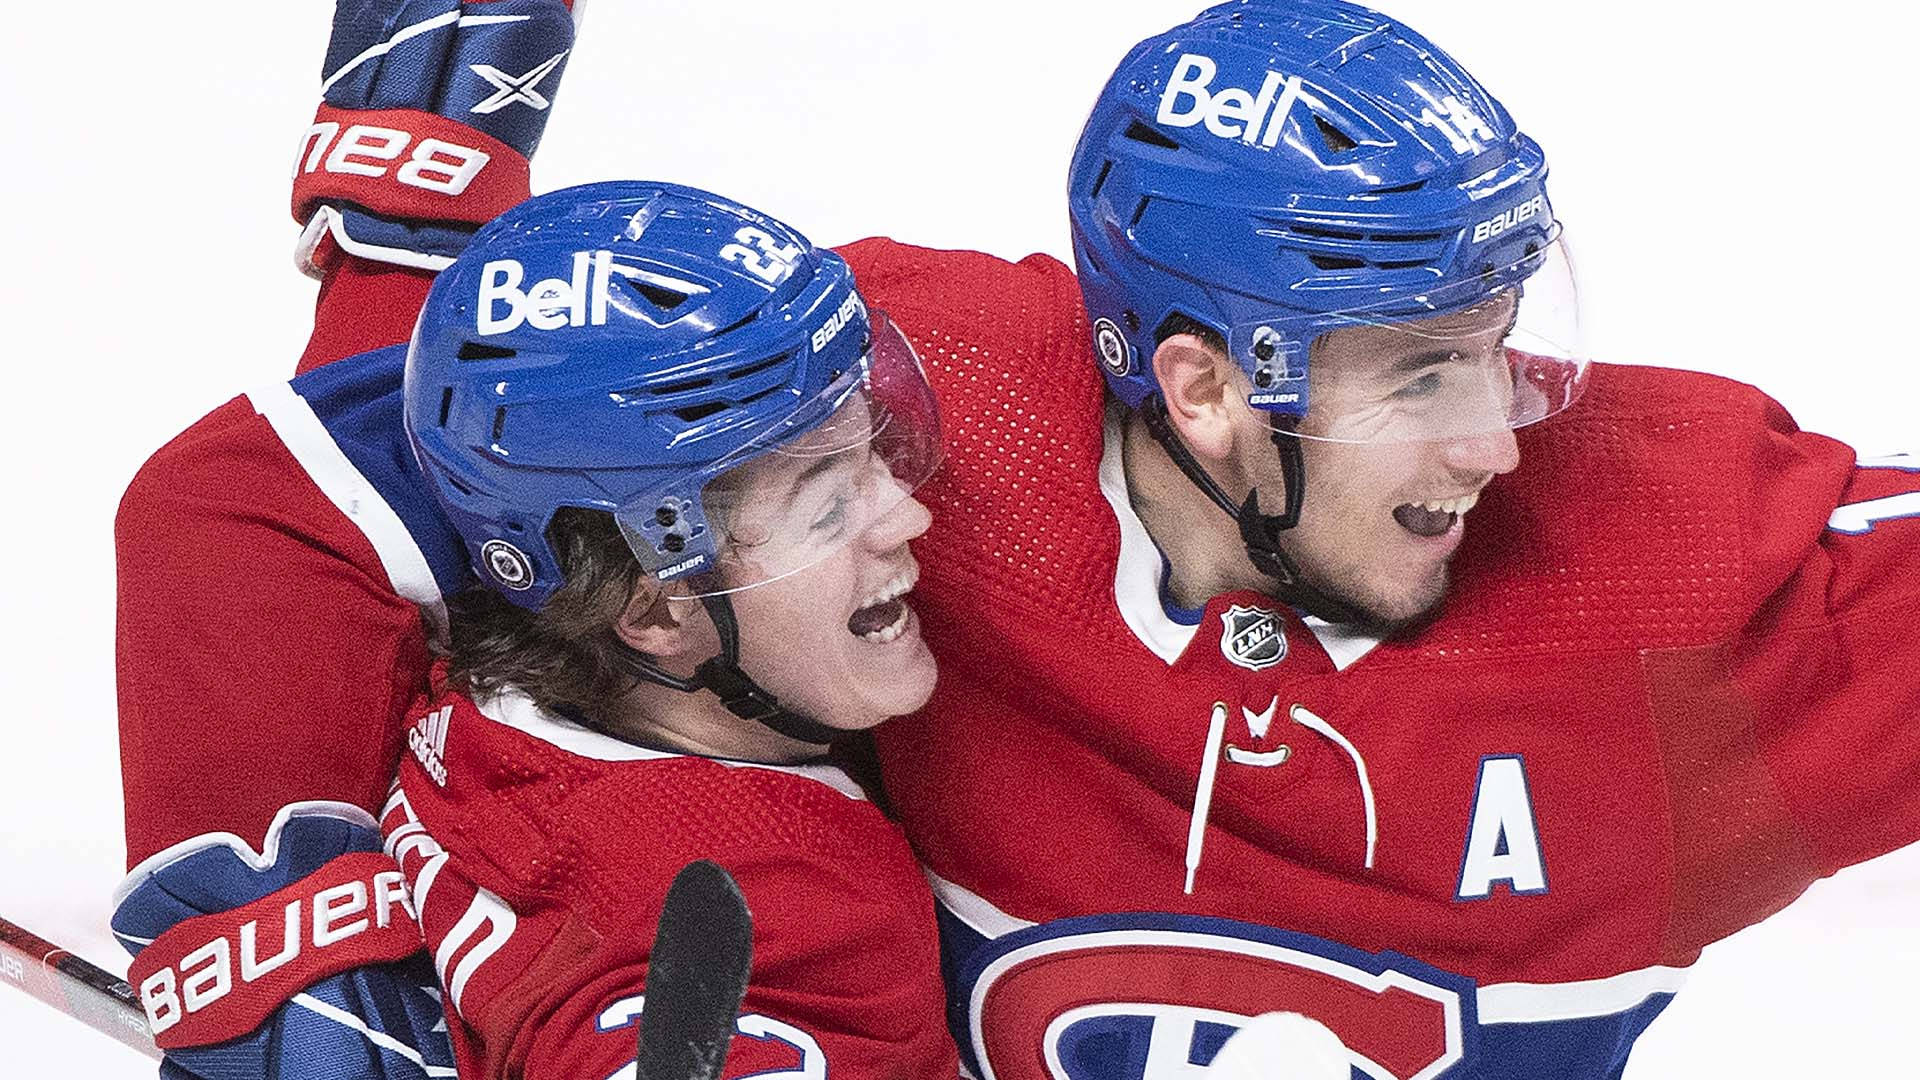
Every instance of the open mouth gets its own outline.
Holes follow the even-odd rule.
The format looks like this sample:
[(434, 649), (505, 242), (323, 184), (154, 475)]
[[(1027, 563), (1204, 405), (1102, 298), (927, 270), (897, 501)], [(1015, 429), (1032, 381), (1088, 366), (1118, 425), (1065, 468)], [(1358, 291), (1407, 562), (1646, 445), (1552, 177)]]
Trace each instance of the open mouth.
[(898, 573), (849, 617), (847, 627), (849, 632), (871, 643), (886, 644), (899, 638), (907, 629), (912, 613), (904, 598), (917, 582), (918, 566), (909, 566)]
[(1394, 509), (1393, 517), (1404, 529), (1418, 536), (1429, 538), (1445, 535), (1477, 502), (1478, 492), (1450, 499), (1402, 504)]

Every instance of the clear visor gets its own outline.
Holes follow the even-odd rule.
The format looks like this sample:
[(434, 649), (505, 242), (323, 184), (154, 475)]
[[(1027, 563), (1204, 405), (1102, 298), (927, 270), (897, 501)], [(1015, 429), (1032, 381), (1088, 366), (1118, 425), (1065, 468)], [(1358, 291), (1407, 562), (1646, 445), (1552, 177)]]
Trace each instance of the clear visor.
[[(815, 566), (886, 521), (938, 466), (941, 450), (940, 426), (933, 392), (908, 341), (882, 312), (871, 312), (872, 345), (860, 362), (807, 402), (767, 425), (764, 432), (691, 478), (680, 477), (668, 488), (638, 493), (614, 515), (642, 566), (660, 582), (678, 581), (694, 597), (734, 592), (776, 581)], [(675, 495), (697, 486), (701, 493), (697, 505)]]
[(1585, 386), (1589, 363), (1581, 336), (1576, 280), (1563, 240), (1558, 239), (1513, 267), (1489, 268), (1477, 279), (1333, 315), (1334, 325), (1307, 343), (1290, 342), (1276, 328), (1279, 319), (1242, 322), (1230, 336), (1230, 346), (1253, 376), (1249, 402), (1299, 437), (1356, 444), (1460, 440), (1516, 428), (1550, 417), (1574, 403)]

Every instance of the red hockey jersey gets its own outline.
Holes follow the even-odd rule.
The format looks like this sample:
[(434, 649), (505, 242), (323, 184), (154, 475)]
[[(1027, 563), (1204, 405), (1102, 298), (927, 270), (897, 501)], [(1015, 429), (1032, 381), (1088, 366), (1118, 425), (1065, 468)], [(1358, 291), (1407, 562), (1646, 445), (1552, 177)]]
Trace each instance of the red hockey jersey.
[[(930, 708), (881, 730), (882, 766), (912, 842), (936, 875), (954, 1030), (982, 1075), (1145, 1079), (1206, 1062), (1240, 1017), (1276, 1007), (1315, 1014), (1343, 1036), (1370, 1077), (1610, 1076), (1705, 943), (1765, 916), (1822, 875), (1920, 836), (1920, 667), (1911, 627), (1920, 623), (1920, 460), (1857, 461), (1844, 445), (1800, 431), (1762, 394), (1715, 377), (1599, 365), (1580, 405), (1521, 434), (1522, 465), (1489, 488), (1472, 515), (1445, 615), (1414, 638), (1384, 644), (1301, 618), (1257, 594), (1219, 596), (1197, 615), (1161, 604), (1159, 554), (1128, 506), (1074, 280), (1057, 261), (922, 250), (874, 239), (844, 248), (864, 294), (908, 331), (941, 395), (949, 456), (921, 494), (935, 512), (915, 601), (942, 671)], [(132, 854), (216, 828), (256, 836), (280, 805), (302, 798), (342, 798), (373, 807), (403, 738), (406, 688), (425, 683), (426, 652), (415, 615), (461, 584), (465, 558), (407, 481), (395, 357), (370, 353), (224, 408), (154, 457), (121, 507), (121, 558), (167, 567), (166, 575), (122, 575), (121, 684)], [(340, 702), (319, 725), (305, 702)]]
[(735, 875), (755, 920), (752, 974), (725, 1076), (952, 1078), (958, 1069), (944, 1023), (932, 897), (904, 839), (842, 771), (830, 765), (770, 766), (679, 755), (627, 744), (542, 711), (520, 694), (505, 694), (480, 703), (451, 694), (413, 708), (409, 756), (381, 820), (388, 851), (400, 861), (438, 971), (461, 1077), (564, 1077), (588, 1080), (632, 1074), (643, 983), (661, 906), (675, 872), (694, 858), (711, 858)]
[(1370, 1078), (1611, 1076), (1704, 945), (1771, 914), (1820, 876), (1920, 837), (1920, 458), (1859, 462), (1844, 444), (1797, 431), (1781, 408), (1747, 386), (1680, 371), (1600, 366), (1576, 409), (1521, 433), (1521, 468), (1491, 486), (1472, 515), (1444, 615), (1409, 639), (1381, 642), (1300, 615), (1255, 592), (1220, 595), (1195, 614), (1162, 603), (1163, 559), (1132, 510), (1071, 275), (1057, 263), (910, 251), (875, 242), (848, 251), (863, 289), (915, 337), (942, 393), (950, 454), (941, 481), (923, 494), (933, 514), (916, 601), (942, 673), (927, 709), (878, 733), (885, 780), (941, 899), (956, 1033), (979, 1076), (1142, 1080), (1203, 1064), (1240, 1019), (1273, 1008), (1308, 1013), (1335, 1029)]

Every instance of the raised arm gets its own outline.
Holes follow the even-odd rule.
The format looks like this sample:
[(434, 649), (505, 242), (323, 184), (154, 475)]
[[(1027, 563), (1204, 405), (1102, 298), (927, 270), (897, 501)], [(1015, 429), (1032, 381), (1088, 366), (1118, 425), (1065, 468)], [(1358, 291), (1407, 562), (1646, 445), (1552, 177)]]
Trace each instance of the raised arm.
[[(134, 980), (175, 1075), (435, 1076), (437, 1008), (411, 972), (386, 964), (418, 940), (368, 864), (380, 845), (373, 823), (401, 751), (401, 712), (423, 683), (434, 619), (465, 568), (438, 539), (440, 524), (409, 496), (416, 482), (396, 410), (403, 348), (430, 277), (484, 221), (528, 195), (527, 157), (537, 144), (573, 40), (574, 16), (566, 0), (340, 0), (323, 74), (323, 102), (299, 149), (293, 193), (303, 264), (323, 279), (313, 337), (296, 378), (229, 401), (154, 454), (129, 486), (116, 519), (118, 574), (117, 674), (130, 877), (116, 898), (115, 928), (130, 949), (150, 951)], [(298, 910), (307, 921), (283, 933), (281, 912)]]
[(572, 47), (575, 0), (341, 0), (322, 69), (321, 102), (294, 163), (293, 216), (304, 227), (297, 257), (304, 271), (322, 280), (313, 335), (298, 367), (302, 373), (331, 360), (406, 341), (433, 274), (457, 254), (476, 227), (529, 196), (529, 159), (538, 145)]

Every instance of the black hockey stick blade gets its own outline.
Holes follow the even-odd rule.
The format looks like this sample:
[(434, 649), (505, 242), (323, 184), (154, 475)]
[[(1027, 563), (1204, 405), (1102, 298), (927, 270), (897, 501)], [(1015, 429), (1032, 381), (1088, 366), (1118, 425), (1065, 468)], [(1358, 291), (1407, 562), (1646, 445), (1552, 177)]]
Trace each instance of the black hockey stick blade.
[(676, 875), (667, 895), (649, 959), (638, 1040), (636, 1080), (716, 1080), (721, 1074), (748, 980), (752, 951), (752, 920), (736, 881), (723, 868), (707, 860), (691, 862)]

